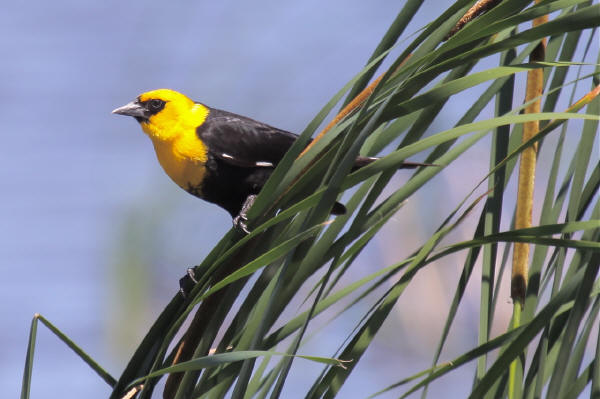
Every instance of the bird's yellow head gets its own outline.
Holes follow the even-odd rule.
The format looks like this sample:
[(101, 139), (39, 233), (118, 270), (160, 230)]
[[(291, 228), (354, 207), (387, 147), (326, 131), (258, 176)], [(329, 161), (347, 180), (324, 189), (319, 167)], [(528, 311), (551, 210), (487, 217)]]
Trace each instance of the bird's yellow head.
[(141, 94), (133, 101), (120, 108), (115, 109), (113, 113), (130, 116), (134, 117), (140, 124), (144, 132), (150, 136), (153, 140), (166, 141), (170, 141), (176, 139), (186, 130), (193, 129), (203, 123), (209, 112), (207, 107), (193, 101), (183, 94), (169, 89), (158, 89)]

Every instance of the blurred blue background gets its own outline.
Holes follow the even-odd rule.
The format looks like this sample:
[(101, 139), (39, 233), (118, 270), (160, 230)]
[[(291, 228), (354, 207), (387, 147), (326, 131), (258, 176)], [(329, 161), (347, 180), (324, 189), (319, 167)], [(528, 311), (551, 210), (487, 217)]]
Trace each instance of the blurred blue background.
[[(299, 133), (332, 95), (361, 69), (402, 5), (395, 1), (363, 2), (332, 1), (266, 2), (132, 2), (110, 1), (92, 3), (70, 1), (5, 3), (0, 18), (0, 117), (3, 141), (0, 150), (2, 193), (0, 200), (0, 270), (0, 306), (2, 354), (0, 358), (0, 395), (14, 398), (19, 392), (31, 318), (38, 311), (53, 322), (117, 378), (147, 328), (173, 295), (186, 268), (200, 262), (232, 224), (228, 213), (182, 192), (160, 169), (150, 144), (133, 119), (111, 115), (111, 110), (132, 100), (143, 91), (164, 87), (179, 90), (199, 101), (251, 117)], [(340, 397), (364, 397), (429, 365), (462, 263), (458, 258), (419, 276), (400, 302), (398, 312), (387, 324)], [(422, 242), (479, 180), (487, 166), (486, 146), (481, 153), (474, 151), (459, 180), (449, 181), (452, 171), (440, 175), (434, 186), (404, 208), (361, 258), (367, 273), (400, 260)], [(31, 397), (106, 397), (110, 391), (107, 385), (42, 326), (38, 331)], [(460, 332), (451, 338), (447, 360), (476, 342), (478, 292), (473, 289), (457, 318)], [(304, 392), (319, 367), (296, 360), (286, 397), (294, 397), (294, 386)], [(303, 353), (329, 357), (345, 337), (330, 328)], [(448, 378), (448, 384), (432, 390), (448, 397), (461, 396), (469, 389), (471, 374), (465, 372)], [(450, 2), (445, 1), (423, 8), (406, 33), (414, 33)], [(438, 120), (445, 129), (460, 115), (461, 102), (453, 102), (446, 111), (453, 121)], [(501, 328), (512, 306), (506, 302), (507, 314), (497, 312)], [(468, 222), (461, 240), (470, 237), (473, 222)], [(347, 332), (356, 319), (340, 321)], [(410, 174), (398, 173), (398, 185)], [(440, 195), (448, 199), (440, 207)]]

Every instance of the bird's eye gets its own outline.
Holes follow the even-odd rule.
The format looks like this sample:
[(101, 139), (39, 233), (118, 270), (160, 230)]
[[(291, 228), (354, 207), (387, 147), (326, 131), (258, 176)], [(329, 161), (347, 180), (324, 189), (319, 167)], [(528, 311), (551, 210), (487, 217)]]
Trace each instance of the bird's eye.
[(161, 110), (164, 107), (165, 103), (163, 100), (157, 99), (151, 99), (148, 103), (149, 110), (153, 112), (157, 112)]

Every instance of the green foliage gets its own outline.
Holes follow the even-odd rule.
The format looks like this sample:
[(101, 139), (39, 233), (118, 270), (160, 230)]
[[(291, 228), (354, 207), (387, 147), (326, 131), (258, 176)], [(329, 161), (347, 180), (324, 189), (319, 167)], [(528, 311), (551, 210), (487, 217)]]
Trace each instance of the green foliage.
[[(403, 377), (387, 388), (373, 386), (373, 396), (396, 389), (402, 398), (420, 390), (425, 397), (429, 385), (470, 362), (477, 362), (470, 398), (507, 397), (508, 366), (518, 357), (525, 360), (519, 397), (576, 397), (586, 388), (600, 395), (599, 353), (597, 338), (600, 284), (596, 278), (600, 261), (600, 164), (598, 158), (600, 100), (596, 98), (580, 109), (557, 109), (558, 96), (571, 90), (571, 105), (577, 85), (585, 85), (589, 91), (599, 84), (600, 66), (589, 74), (589, 45), (597, 40), (600, 6), (591, 1), (571, 0), (544, 1), (536, 5), (518, 0), (508, 0), (471, 22), (447, 41), (442, 40), (473, 2), (460, 0), (429, 24), (392, 60), (390, 68), (365, 104), (329, 131), (310, 151), (297, 159), (309, 139), (347, 92), (349, 100), (364, 89), (385, 58), (395, 54), (398, 40), (422, 2), (408, 1), (375, 51), (367, 66), (339, 91), (308, 126), (280, 164), (250, 210), (250, 236), (231, 230), (195, 270), (198, 283), (185, 299), (178, 293), (157, 319), (119, 379), (110, 398), (120, 398), (131, 386), (144, 382), (139, 398), (150, 398), (161, 374), (175, 370), (184, 373), (174, 398), (279, 397), (292, 368), (310, 334), (320, 334), (312, 328), (315, 317), (328, 310), (351, 314), (355, 323), (338, 349), (308, 358), (323, 367), (322, 373), (298, 396), (331, 398), (338, 394), (417, 273), (451, 254), (463, 254), (464, 263), (437, 347), (432, 352), (431, 368)], [(410, 197), (485, 137), (490, 141), (489, 170), (479, 172), (483, 180), (469, 182), (472, 190), (410, 256), (354, 282), (345, 282), (356, 258)], [(508, 193), (520, 151), (537, 141), (541, 153), (554, 154), (547, 182), (538, 182), (544, 191), (538, 226), (528, 229), (501, 231), (501, 226), (510, 224), (515, 199)], [(498, 298), (509, 296), (498, 289), (512, 241), (534, 243), (528, 294), (519, 327), (492, 338), (491, 329)], [(449, 362), (438, 364), (469, 280), (481, 279), (478, 342), (472, 342), (472, 348)], [(533, 68), (544, 68), (546, 79), (542, 114), (522, 114), (514, 78)], [(183, 323), (210, 299), (213, 306), (201, 308), (203, 326), (191, 360), (171, 368), (174, 339), (185, 327)], [(483, 90), (452, 128), (428, 132), (452, 96), (482, 85)], [(405, 185), (399, 188), (389, 184), (402, 160), (416, 155), (437, 166), (419, 168)], [(450, 234), (467, 218), (479, 220), (469, 241), (449, 243)], [(375, 154), (394, 146), (382, 159), (351, 174), (351, 166), (357, 154)], [(546, 63), (526, 64), (527, 57), (543, 37), (550, 37)], [(523, 122), (541, 119), (543, 129), (533, 141), (520, 145)], [(347, 202), (347, 214), (333, 219), (328, 213), (340, 194), (352, 188), (353, 194)], [(24, 380), (23, 398), (28, 396), (33, 339)], [(284, 316), (285, 309), (301, 300), (304, 306), (296, 317)], [(531, 29), (531, 19), (552, 12), (550, 22)], [(577, 142), (577, 152), (569, 159), (564, 156), (565, 141)], [(582, 119), (582, 131), (566, 133), (569, 120)], [(578, 78), (567, 83), (567, 70), (578, 69)], [(480, 65), (490, 59), (501, 64), (485, 70)], [(485, 108), (493, 109), (494, 117), (481, 116)], [(552, 135), (558, 138), (549, 145), (544, 141)], [(575, 51), (580, 43), (588, 43), (586, 48)], [(211, 348), (219, 355), (208, 356)]]

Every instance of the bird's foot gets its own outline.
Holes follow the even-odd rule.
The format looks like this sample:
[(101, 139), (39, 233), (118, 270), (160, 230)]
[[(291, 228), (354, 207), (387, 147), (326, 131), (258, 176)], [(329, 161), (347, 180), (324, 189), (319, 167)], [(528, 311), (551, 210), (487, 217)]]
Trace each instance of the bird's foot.
[(193, 268), (188, 268), (186, 275), (179, 280), (180, 290), (179, 290), (183, 297), (186, 298), (198, 282), (198, 281), (195, 277), (195, 273)]
[(247, 234), (250, 234), (251, 231), (248, 228), (247, 223), (248, 219), (247, 217), (247, 213), (253, 204), (257, 196), (258, 195), (249, 195), (246, 199), (242, 207), (242, 208), (237, 216), (233, 218), (233, 224), (234, 228), (242, 231)]
[(233, 219), (233, 224), (234, 228), (235, 228), (242, 231), (247, 234), (250, 234), (250, 230), (248, 228), (247, 223), (247, 219), (246, 215), (240, 214)]

